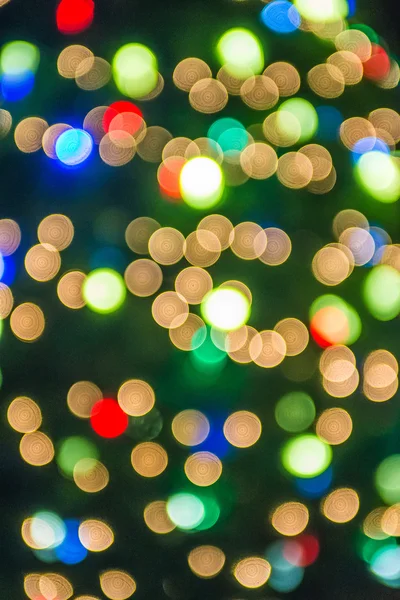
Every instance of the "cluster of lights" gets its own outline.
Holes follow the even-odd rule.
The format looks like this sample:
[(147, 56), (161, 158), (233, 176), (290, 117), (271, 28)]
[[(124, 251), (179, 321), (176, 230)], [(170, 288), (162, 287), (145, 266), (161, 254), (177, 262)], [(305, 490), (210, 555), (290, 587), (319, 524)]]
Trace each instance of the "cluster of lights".
[[(251, 326), (253, 293), (243, 281), (227, 280), (216, 285), (209, 270), (229, 247), (236, 257), (278, 267), (289, 258), (293, 246), (288, 235), (279, 227), (265, 227), (248, 220), (234, 225), (222, 214), (206, 214), (213, 207), (228, 207), (230, 190), (251, 180), (264, 181), (275, 177), (283, 187), (318, 195), (330, 193), (338, 178), (329, 149), (315, 141), (340, 141), (348, 151), (357, 184), (372, 200), (390, 205), (400, 198), (400, 162), (395, 150), (400, 140), (400, 115), (390, 108), (378, 108), (363, 117), (344, 118), (335, 107), (314, 105), (297, 94), (302, 81), (298, 70), (288, 62), (269, 63), (269, 50), (251, 30), (236, 28), (226, 31), (215, 45), (219, 68), (215, 78), (208, 64), (196, 57), (185, 58), (175, 67), (172, 78), (176, 87), (187, 94), (189, 107), (208, 116), (224, 110), (231, 96), (239, 96), (245, 106), (264, 115), (261, 123), (245, 127), (238, 119), (224, 116), (213, 121), (201, 138), (174, 137), (166, 128), (147, 124), (138, 103), (156, 99), (165, 87), (155, 54), (144, 44), (128, 43), (118, 49), (110, 63), (80, 44), (68, 45), (57, 58), (58, 75), (74, 81), (79, 90), (92, 92), (113, 83), (120, 94), (130, 99), (92, 108), (78, 127), (30, 116), (19, 121), (14, 130), (14, 144), (27, 155), (42, 149), (47, 157), (70, 169), (84, 165), (97, 145), (101, 161), (111, 167), (124, 167), (137, 155), (145, 162), (157, 164), (157, 180), (161, 196), (173, 214), (175, 204), (202, 214), (196, 230), (185, 236), (175, 227), (163, 227), (151, 217), (135, 218), (125, 229), (126, 245), (138, 256), (121, 275), (118, 269), (100, 266), (90, 271), (65, 271), (57, 282), (57, 295), (62, 304), (75, 311), (84, 307), (105, 316), (131, 304), (126, 292), (143, 299), (158, 293), (150, 306), (154, 321), (167, 331), (173, 346), (189, 353), (190, 365), (208, 382), (221, 373), (228, 355), (236, 364), (253, 364), (267, 369), (283, 365), (284, 358), (305, 355), (311, 337), (321, 350), (318, 367), (322, 388), (331, 398), (347, 398), (361, 386), (365, 398), (374, 403), (388, 402), (398, 392), (398, 361), (390, 351), (381, 348), (361, 357), (361, 370), (350, 347), (360, 339), (363, 329), (359, 311), (339, 294), (320, 294), (309, 307), (309, 328), (299, 319), (287, 316), (270, 329), (258, 331)], [(262, 438), (262, 420), (253, 412), (239, 408), (219, 421), (213, 412), (188, 408), (175, 414), (170, 427), (175, 441), (187, 454), (182, 465), (185, 484), (144, 507), (143, 520), (149, 530), (160, 535), (206, 531), (215, 526), (224, 510), (218, 487), (225, 474), (224, 456), (248, 452)], [(304, 30), (334, 45), (335, 51), (309, 70), (303, 82), (317, 98), (336, 99), (366, 79), (383, 89), (395, 89), (400, 81), (400, 68), (371, 29), (346, 22), (351, 9), (347, 0), (272, 0), (261, 10), (260, 21), (272, 35), (297, 35)], [(360, 497), (353, 487), (332, 487), (334, 448), (349, 441), (354, 426), (350, 412), (338, 406), (319, 411), (312, 397), (300, 389), (285, 394), (275, 403), (275, 421), (286, 437), (280, 449), (280, 464), (302, 499), (320, 499), (320, 513), (336, 526), (352, 521), (360, 510)], [(400, 315), (400, 248), (383, 228), (370, 224), (364, 214), (347, 208), (335, 216), (332, 229), (336, 240), (316, 250), (310, 268), (319, 285), (337, 287), (363, 268), (362, 301), (373, 318), (386, 323)], [(123, 382), (114, 397), (108, 397), (91, 381), (79, 381), (70, 388), (65, 401), (71, 414), (87, 421), (96, 436), (110, 440), (121, 437), (136, 439), (129, 458), (136, 478), (163, 478), (170, 468), (167, 450), (155, 440), (164, 426), (152, 386), (139, 378)], [(269, 526), (283, 538), (270, 544), (263, 555), (240, 556), (231, 566), (232, 577), (244, 588), (256, 589), (268, 584), (275, 592), (288, 593), (299, 587), (306, 569), (319, 555), (319, 540), (306, 531), (312, 516), (304, 502), (288, 500), (269, 511)], [(56, 444), (41, 430), (43, 418), (38, 402), (20, 395), (8, 405), (7, 418), (12, 429), (21, 434), (20, 455), (30, 466), (43, 467), (55, 460), (61, 474), (84, 493), (100, 495), (110, 482), (109, 470), (100, 460), (100, 450), (89, 436), (69, 436)], [(385, 506), (373, 509), (364, 520), (361, 555), (375, 579), (392, 588), (400, 588), (400, 550), (394, 538), (400, 537), (400, 455), (385, 457), (375, 472), (375, 487)], [(112, 527), (100, 519), (62, 518), (52, 511), (41, 511), (22, 521), (21, 538), (41, 562), (73, 565), (82, 562), (89, 553), (107, 551), (115, 541)], [(45, 330), (45, 313), (30, 300), (14, 306), (10, 260), (22, 241), (18, 223), (4, 218), (0, 222), (0, 280), (0, 325), (0, 335), (7, 316), (14, 336), (25, 343), (40, 339)], [(38, 242), (26, 251), (24, 265), (28, 277), (41, 283), (53, 280), (62, 268), (61, 254), (74, 240), (74, 224), (65, 214), (48, 214), (37, 227)], [(39, 49), (27, 41), (5, 43), (0, 52), (1, 93), (7, 103), (20, 101), (32, 91), (40, 61)], [(56, 10), (56, 26), (63, 35), (86, 31), (94, 19), (94, 0), (60, 0)], [(74, 593), (71, 583), (60, 574), (31, 574), (25, 576), (24, 588), (28, 598), (67, 599)], [(217, 577), (227, 563), (224, 550), (212, 545), (194, 546), (187, 556), (188, 569), (199, 578)], [(108, 570), (99, 574), (100, 591), (111, 600), (125, 600), (136, 592), (136, 581), (126, 571)], [(175, 274), (174, 289), (161, 290), (168, 269), (184, 258), (190, 264)], [(0, 109), (0, 139), (11, 131), (13, 119), (8, 109)]]

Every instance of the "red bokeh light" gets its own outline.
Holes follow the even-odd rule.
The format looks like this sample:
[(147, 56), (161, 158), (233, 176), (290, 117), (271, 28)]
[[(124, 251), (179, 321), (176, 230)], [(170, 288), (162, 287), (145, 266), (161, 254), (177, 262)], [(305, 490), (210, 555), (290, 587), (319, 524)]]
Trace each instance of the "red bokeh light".
[(59, 31), (64, 34), (76, 34), (82, 32), (90, 26), (94, 17), (94, 9), (95, 5), (93, 0), (61, 0), (56, 11), (56, 21)]
[(388, 74), (390, 70), (390, 59), (387, 53), (380, 45), (376, 44), (372, 44), (372, 53), (370, 58), (363, 64), (364, 70), (364, 75), (369, 79), (377, 81), (384, 79)]
[(314, 340), (320, 347), (325, 348), (331, 345), (338, 344), (345, 344), (350, 332), (348, 319), (344, 313), (336, 307), (332, 306), (327, 306), (317, 311), (310, 321), (310, 332)]
[(315, 562), (319, 556), (320, 546), (318, 539), (314, 536), (309, 534), (304, 534), (293, 540), (291, 540), (285, 543), (283, 554), (285, 559), (291, 564), (298, 567), (305, 567), (309, 566)]
[(111, 104), (107, 109), (104, 114), (103, 119), (103, 128), (106, 133), (109, 131), (110, 125), (114, 118), (118, 115), (122, 113), (133, 113), (143, 118), (143, 114), (139, 107), (129, 101), (121, 100), (123, 101), (117, 101)]
[(181, 199), (180, 187), (179, 183), (181, 170), (186, 162), (187, 162), (185, 158), (176, 156), (172, 156), (165, 159), (159, 167), (157, 175), (160, 190), (167, 198), (177, 200)]
[(139, 132), (145, 130), (145, 126), (143, 118), (139, 115), (135, 113), (131, 112), (124, 112), (116, 115), (112, 120), (109, 126), (109, 133), (113, 132), (122, 131), (126, 132), (133, 136)]
[(91, 413), (90, 420), (93, 430), (102, 437), (107, 438), (114, 438), (119, 436), (124, 433), (128, 426), (128, 417), (115, 400), (111, 399), (102, 399), (94, 404)]

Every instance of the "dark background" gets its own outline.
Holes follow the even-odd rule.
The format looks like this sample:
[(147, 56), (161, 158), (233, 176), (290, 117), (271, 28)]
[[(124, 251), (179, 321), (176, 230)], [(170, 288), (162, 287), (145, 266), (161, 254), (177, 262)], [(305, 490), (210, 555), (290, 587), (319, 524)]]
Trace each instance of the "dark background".
[[(287, 391), (300, 388), (312, 394), (318, 411), (337, 404), (351, 411), (355, 432), (345, 445), (334, 449), (334, 484), (354, 487), (361, 496), (361, 510), (355, 521), (343, 526), (334, 526), (319, 516), (319, 501), (307, 501), (311, 516), (309, 529), (321, 540), (321, 554), (317, 562), (306, 570), (304, 581), (288, 598), (304, 599), (359, 600), (400, 598), (400, 593), (375, 583), (357, 554), (358, 530), (364, 516), (381, 502), (373, 486), (373, 470), (386, 455), (400, 451), (398, 396), (381, 406), (370, 403), (359, 393), (338, 403), (323, 392), (315, 370), (319, 349), (312, 343), (296, 365), (306, 380), (295, 384), (286, 377), (285, 365), (269, 372), (229, 362), (217, 380), (196, 375), (187, 356), (171, 346), (166, 331), (159, 329), (150, 316), (151, 299), (128, 298), (122, 310), (106, 317), (85, 310), (69, 311), (57, 300), (56, 280), (43, 284), (30, 280), (23, 267), (24, 254), (36, 241), (37, 224), (48, 214), (60, 212), (72, 218), (76, 236), (70, 248), (62, 254), (62, 273), (75, 267), (89, 272), (103, 247), (109, 248), (106, 257), (121, 272), (134, 257), (124, 243), (125, 226), (140, 214), (154, 217), (164, 226), (176, 226), (187, 236), (201, 217), (182, 205), (170, 204), (159, 196), (155, 166), (136, 159), (119, 170), (104, 165), (95, 153), (81, 170), (67, 171), (40, 152), (30, 156), (18, 152), (10, 134), (0, 147), (1, 164), (0, 217), (14, 218), (22, 228), (23, 240), (15, 259), (18, 274), (12, 286), (15, 302), (37, 301), (46, 315), (46, 332), (36, 344), (25, 344), (15, 339), (6, 323), (1, 341), (0, 366), (2, 370), (1, 497), (0, 595), (6, 600), (23, 598), (23, 574), (47, 569), (21, 541), (20, 528), (23, 519), (41, 509), (53, 510), (65, 518), (103, 517), (114, 529), (117, 540), (109, 550), (72, 567), (56, 564), (48, 569), (67, 574), (78, 593), (98, 595), (98, 573), (105, 568), (124, 568), (137, 579), (137, 599), (166, 598), (163, 585), (167, 580), (176, 600), (280, 597), (267, 589), (253, 592), (237, 588), (229, 571), (234, 561), (244, 555), (261, 554), (275, 537), (264, 521), (272, 505), (297, 496), (292, 482), (280, 469), (278, 447), (286, 437), (275, 425), (273, 411), (276, 400)], [(259, 2), (97, 0), (95, 21), (89, 30), (77, 36), (63, 36), (55, 29), (55, 3), (48, 0), (13, 0), (0, 10), (1, 42), (22, 39), (38, 44), (42, 55), (34, 92), (23, 101), (6, 107), (12, 113), (14, 124), (26, 116), (39, 115), (51, 123), (66, 122), (79, 127), (89, 109), (121, 99), (113, 83), (96, 92), (84, 92), (57, 74), (55, 63), (60, 50), (71, 43), (83, 43), (108, 61), (124, 42), (144, 42), (156, 53), (166, 84), (162, 95), (152, 103), (141, 104), (148, 124), (165, 126), (175, 136), (202, 137), (216, 117), (199, 114), (190, 109), (186, 95), (174, 88), (171, 77), (175, 65), (186, 56), (198, 56), (209, 63), (215, 75), (218, 67), (214, 51), (216, 40), (227, 29), (241, 24), (257, 33), (266, 46), (266, 61), (287, 60), (297, 65), (303, 78), (308, 69), (326, 58), (332, 50), (312, 35), (303, 34), (283, 39), (267, 32), (256, 19), (263, 5)], [(310, 274), (310, 260), (316, 249), (332, 240), (331, 225), (334, 215), (343, 208), (359, 208), (372, 223), (385, 227), (395, 243), (399, 241), (399, 207), (377, 203), (363, 194), (354, 182), (345, 148), (333, 143), (330, 148), (339, 177), (333, 193), (320, 197), (285, 189), (276, 181), (254, 182), (230, 190), (221, 209), (235, 224), (245, 220), (282, 226), (294, 242), (291, 259), (277, 270), (239, 260), (228, 251), (210, 271), (216, 284), (234, 278), (246, 282), (254, 296), (251, 326), (269, 328), (286, 315), (306, 320), (311, 301), (326, 290)], [(252, 409), (263, 421), (263, 434), (259, 443), (247, 452), (231, 453), (224, 461), (224, 475), (214, 487), (221, 506), (221, 518), (213, 529), (194, 535), (174, 533), (165, 537), (150, 533), (143, 521), (143, 509), (149, 501), (165, 498), (183, 484), (183, 463), (188, 454), (175, 443), (170, 432), (171, 419), (178, 411), (188, 407), (204, 410), (217, 424), (235, 409)], [(168, 451), (170, 462), (166, 472), (154, 480), (143, 480), (131, 469), (129, 455), (134, 441), (127, 436), (110, 442), (96, 437), (87, 424), (70, 414), (65, 401), (68, 388), (78, 380), (92, 380), (109, 396), (115, 396), (121, 382), (130, 377), (144, 378), (154, 387), (164, 426), (158, 440)], [(6, 409), (13, 396), (26, 394), (37, 400), (43, 412), (43, 429), (57, 445), (66, 435), (84, 435), (95, 441), (112, 478), (106, 491), (95, 495), (85, 494), (60, 475), (55, 462), (39, 470), (24, 463), (18, 454), (19, 435), (7, 426)], [(399, 356), (399, 322), (379, 323), (368, 316), (359, 290), (366, 271), (360, 268), (336, 291), (357, 308), (363, 320), (363, 334), (354, 348), (360, 366), (367, 352), (383, 346)], [(392, 54), (399, 55), (399, 4), (392, 1), (359, 0), (355, 22), (365, 22), (383, 37)], [(398, 107), (398, 90), (386, 92), (365, 81), (335, 102), (346, 119), (383, 106)], [(227, 566), (215, 580), (201, 581), (190, 574), (185, 555), (194, 546), (204, 543), (216, 544), (226, 552)], [(239, 117), (246, 126), (263, 120), (234, 97), (222, 114)], [(178, 266), (164, 269), (163, 290), (172, 289)], [(311, 95), (303, 83), (300, 94), (318, 104), (328, 103)]]

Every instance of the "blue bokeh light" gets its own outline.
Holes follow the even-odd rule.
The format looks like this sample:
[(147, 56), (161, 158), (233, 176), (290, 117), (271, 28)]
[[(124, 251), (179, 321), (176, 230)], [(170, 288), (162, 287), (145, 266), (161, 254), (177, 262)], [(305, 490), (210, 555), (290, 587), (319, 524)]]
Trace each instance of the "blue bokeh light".
[(5, 262), (3, 257), (1, 253), (0, 254), (0, 279), (1, 281), (5, 272)]
[(287, 0), (275, 0), (264, 7), (261, 13), (261, 20), (265, 26), (276, 33), (283, 34), (293, 33), (299, 29), (301, 22), (301, 17), (296, 7), (292, 3)]
[(386, 154), (390, 154), (390, 150), (388, 146), (384, 141), (379, 138), (373, 137), (367, 137), (359, 140), (355, 143), (352, 149), (352, 157), (355, 164), (360, 159), (363, 154), (374, 151), (377, 152), (381, 152)]
[(335, 141), (338, 139), (340, 126), (344, 119), (342, 113), (336, 108), (332, 106), (320, 106), (316, 108), (318, 116), (318, 124), (317, 137), (323, 141)]
[(55, 149), (58, 159), (67, 166), (75, 166), (85, 161), (89, 156), (93, 148), (93, 140), (89, 133), (81, 129), (70, 129), (63, 132), (57, 139)]
[(265, 553), (265, 557), (272, 567), (272, 572), (269, 581), (270, 587), (276, 591), (286, 593), (295, 589), (302, 581), (304, 574), (304, 568), (293, 565), (284, 557), (285, 541), (277, 541), (268, 546)]
[(318, 498), (322, 496), (329, 488), (332, 482), (333, 478), (333, 472), (331, 467), (328, 467), (324, 472), (319, 475), (315, 477), (306, 479), (300, 478), (295, 478), (295, 485), (297, 489), (304, 497), (309, 498)]
[(76, 519), (65, 519), (66, 535), (62, 543), (55, 549), (55, 553), (58, 559), (65, 564), (77, 564), (83, 561), (86, 557), (88, 553), (87, 549), (82, 544), (79, 538), (78, 533), (80, 521)]
[(14, 74), (4, 73), (1, 77), (1, 93), (4, 99), (9, 102), (16, 102), (25, 98), (33, 90), (35, 82), (35, 77), (33, 73), (29, 71), (25, 71), (22, 73)]
[(4, 257), (1, 257), (4, 267), (3, 272), (0, 278), (1, 282), (9, 286), (14, 282), (16, 275), (17, 269), (15, 260), (13, 256), (8, 256)]

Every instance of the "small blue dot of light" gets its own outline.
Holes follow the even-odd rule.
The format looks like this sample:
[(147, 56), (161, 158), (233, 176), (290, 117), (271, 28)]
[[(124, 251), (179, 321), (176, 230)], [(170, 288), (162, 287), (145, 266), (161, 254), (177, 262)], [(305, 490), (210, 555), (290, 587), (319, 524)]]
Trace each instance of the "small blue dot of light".
[(355, 16), (356, 10), (356, 0), (348, 0), (348, 13), (347, 18), (351, 18), (351, 17)]
[(1, 77), (1, 93), (5, 101), (14, 102), (24, 99), (33, 89), (35, 82), (35, 77), (33, 73), (29, 71), (24, 71), (23, 73), (17, 74), (12, 74), (4, 73)]
[(80, 523), (78, 519), (65, 519), (66, 535), (63, 541), (54, 551), (58, 559), (65, 564), (77, 564), (83, 561), (86, 557), (88, 553), (87, 549), (81, 543), (78, 535), (78, 531)]
[(85, 161), (89, 156), (93, 147), (93, 141), (90, 135), (86, 131), (79, 129), (70, 129), (64, 132), (57, 138), (55, 149), (58, 159), (66, 165), (71, 166), (77, 165)]
[(372, 137), (367, 137), (359, 140), (354, 144), (352, 151), (352, 157), (355, 164), (360, 159), (363, 154), (374, 151), (383, 153), (390, 154), (390, 150), (387, 144), (382, 140), (378, 138)]
[(261, 19), (264, 25), (276, 33), (285, 34), (292, 33), (300, 28), (301, 21), (301, 17), (296, 7), (290, 2), (286, 0), (276, 0), (270, 3), (261, 11)]

